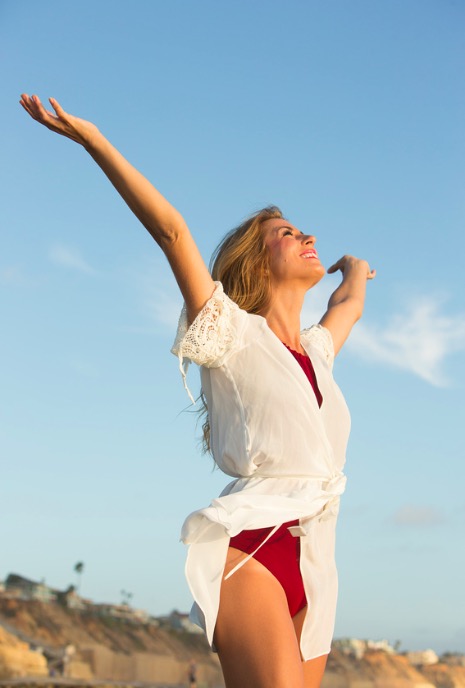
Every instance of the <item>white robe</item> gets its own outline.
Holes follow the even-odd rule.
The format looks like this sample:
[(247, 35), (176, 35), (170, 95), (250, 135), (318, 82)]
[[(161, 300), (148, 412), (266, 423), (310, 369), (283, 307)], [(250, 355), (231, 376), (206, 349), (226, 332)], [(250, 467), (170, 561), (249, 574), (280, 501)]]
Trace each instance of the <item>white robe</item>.
[(221, 582), (230, 538), (243, 530), (271, 527), (297, 519), (301, 525), (290, 529), (293, 535), (301, 537), (301, 570), (308, 606), (301, 637), (301, 652), (305, 660), (329, 653), (334, 627), (337, 593), (337, 574), (334, 557), (335, 529), (340, 496), (344, 490), (346, 479), (342, 472), (351, 420), (344, 399), (332, 376), (333, 348), (330, 332), (317, 324), (301, 333), (301, 342), (312, 362), (323, 401), (320, 409), (306, 375), (299, 364), (268, 326), (264, 318), (241, 310), (223, 292), (219, 282), (215, 292), (189, 328), (184, 308), (172, 352), (179, 357), (184, 380), (190, 361), (200, 364), (202, 387), (208, 404), (213, 456), (221, 470), (235, 478), (209, 506), (191, 514), (184, 523), (181, 538), (189, 547), (186, 568), (187, 580), (195, 601), (190, 617), (204, 629), (211, 645), (218, 611)]

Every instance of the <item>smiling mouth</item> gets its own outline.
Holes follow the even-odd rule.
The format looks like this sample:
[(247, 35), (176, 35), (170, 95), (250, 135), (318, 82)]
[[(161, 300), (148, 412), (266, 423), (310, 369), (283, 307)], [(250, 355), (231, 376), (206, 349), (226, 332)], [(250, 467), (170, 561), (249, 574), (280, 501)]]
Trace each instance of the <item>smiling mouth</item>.
[(318, 259), (318, 255), (316, 251), (317, 250), (311, 249), (299, 254), (305, 259), (309, 259), (313, 258)]

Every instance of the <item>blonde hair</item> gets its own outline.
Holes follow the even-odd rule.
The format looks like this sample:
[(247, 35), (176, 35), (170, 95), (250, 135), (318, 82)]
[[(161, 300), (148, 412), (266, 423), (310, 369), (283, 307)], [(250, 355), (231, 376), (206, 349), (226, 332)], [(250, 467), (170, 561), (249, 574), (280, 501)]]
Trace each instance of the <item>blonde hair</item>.
[(259, 313), (268, 303), (270, 296), (269, 255), (263, 239), (262, 224), (267, 220), (283, 217), (282, 213), (276, 205), (269, 205), (253, 214), (228, 233), (217, 247), (213, 253), (210, 265), (213, 279), (222, 283), (225, 294), (241, 308), (249, 313)]
[[(281, 211), (277, 206), (271, 205), (256, 212), (227, 234), (216, 248), (212, 256), (210, 267), (213, 279), (221, 282), (225, 293), (242, 309), (254, 314), (260, 313), (268, 304), (271, 292), (269, 269), (269, 254), (265, 244), (261, 225), (267, 220), (275, 218), (284, 218)], [(207, 405), (202, 391), (200, 397), (203, 407), (200, 413), (206, 417), (202, 426), (203, 433), (202, 448), (205, 453), (211, 451), (210, 440), (210, 428)]]

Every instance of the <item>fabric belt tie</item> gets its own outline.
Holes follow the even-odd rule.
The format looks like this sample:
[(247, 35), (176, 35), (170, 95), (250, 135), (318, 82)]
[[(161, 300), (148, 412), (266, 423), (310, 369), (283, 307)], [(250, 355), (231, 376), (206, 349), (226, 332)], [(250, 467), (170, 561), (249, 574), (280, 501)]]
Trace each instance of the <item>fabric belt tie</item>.
[[(308, 524), (316, 518), (321, 522), (337, 516), (339, 509), (340, 496), (344, 490), (346, 478), (342, 473), (333, 476), (327, 483), (324, 490), (330, 497), (328, 501), (324, 506), (319, 513), (307, 518), (301, 519), (298, 526), (291, 526), (287, 529), (293, 537), (305, 537), (308, 532)], [(255, 555), (266, 543), (283, 524), (277, 524), (270, 532), (257, 548), (234, 567), (224, 578), (224, 581), (228, 579), (235, 573), (245, 564), (252, 559)]]

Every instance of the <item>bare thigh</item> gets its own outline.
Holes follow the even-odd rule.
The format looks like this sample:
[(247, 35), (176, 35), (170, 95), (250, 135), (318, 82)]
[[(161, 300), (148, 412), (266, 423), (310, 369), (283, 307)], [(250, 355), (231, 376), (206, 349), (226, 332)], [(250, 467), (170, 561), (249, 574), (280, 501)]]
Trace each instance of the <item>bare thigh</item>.
[[(260, 563), (252, 558), (228, 579), (222, 581), (219, 611), (216, 625), (214, 641), (217, 648), (227, 688), (306, 688), (303, 665), (294, 625), (290, 616), (283, 588), (274, 576)], [(225, 570), (226, 575), (245, 555), (238, 550), (229, 547)]]
[[(323, 655), (314, 659), (303, 662), (304, 684), (305, 688), (320, 688), (321, 683), (325, 669), (328, 655)], [(303, 624), (307, 610), (307, 606), (293, 617), (293, 622), (297, 639), (300, 646), (300, 640)]]

